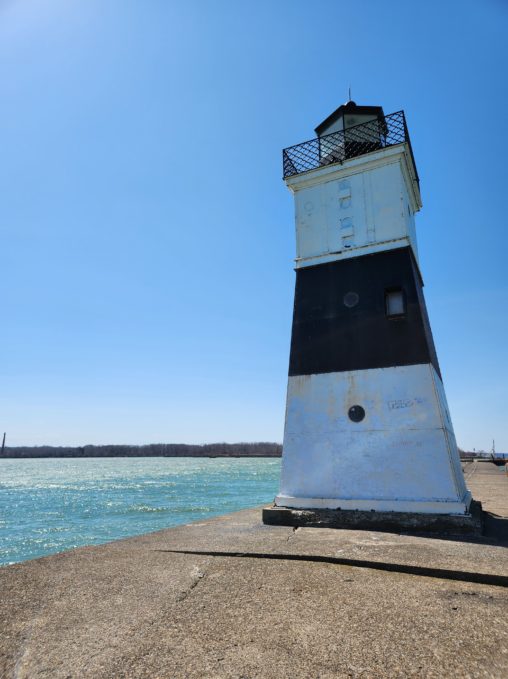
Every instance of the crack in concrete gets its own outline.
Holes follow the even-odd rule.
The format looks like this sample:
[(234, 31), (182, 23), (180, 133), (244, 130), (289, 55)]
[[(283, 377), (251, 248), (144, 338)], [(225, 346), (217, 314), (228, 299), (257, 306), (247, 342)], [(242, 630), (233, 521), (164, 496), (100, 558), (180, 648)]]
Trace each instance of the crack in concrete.
[(472, 475), (476, 472), (477, 464), (477, 460), (475, 460), (471, 463), (471, 467), (467, 467), (464, 471), (465, 481), (468, 481)]
[(298, 526), (294, 526), (292, 529), (292, 531), (288, 536), (286, 540), (286, 542), (289, 542), (291, 538), (293, 538), (295, 534), (299, 527)]
[(184, 601), (196, 587), (201, 579), (205, 577), (205, 573), (200, 570), (196, 565), (191, 572), (191, 582), (187, 589), (183, 591), (176, 597), (176, 601), (179, 602)]
[(25, 662), (29, 656), (29, 646), (35, 631), (35, 630), (39, 625), (45, 605), (40, 605), (34, 617), (23, 631), (21, 641), (18, 652), (18, 656), (14, 666), (13, 675), (14, 679), (21, 679), (26, 676), (24, 669)]

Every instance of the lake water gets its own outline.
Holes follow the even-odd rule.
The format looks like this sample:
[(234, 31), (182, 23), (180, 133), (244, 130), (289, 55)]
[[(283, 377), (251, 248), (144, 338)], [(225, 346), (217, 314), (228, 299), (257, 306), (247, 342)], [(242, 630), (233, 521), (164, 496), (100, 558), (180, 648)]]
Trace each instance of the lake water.
[(112, 540), (199, 520), (272, 501), (278, 490), (280, 459), (274, 458), (143, 458), (28, 459), (0, 459), (0, 564), (9, 564), (85, 545), (99, 544)]

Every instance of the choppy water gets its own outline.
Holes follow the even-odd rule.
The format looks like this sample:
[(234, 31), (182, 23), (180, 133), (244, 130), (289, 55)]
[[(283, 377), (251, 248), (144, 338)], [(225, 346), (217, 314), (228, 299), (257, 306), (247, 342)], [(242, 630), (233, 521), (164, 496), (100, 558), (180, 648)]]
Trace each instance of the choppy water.
[(271, 501), (277, 492), (281, 460), (270, 458), (221, 459), (195, 458), (146, 458), (113, 458), (0, 460), (0, 564), (13, 563), (84, 545), (96, 544), (222, 514)]

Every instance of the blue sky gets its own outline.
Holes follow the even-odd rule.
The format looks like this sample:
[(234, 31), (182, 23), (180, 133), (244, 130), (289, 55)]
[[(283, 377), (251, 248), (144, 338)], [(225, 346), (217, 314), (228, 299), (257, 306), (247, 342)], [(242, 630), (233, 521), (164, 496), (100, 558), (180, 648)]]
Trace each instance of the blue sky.
[(508, 335), (507, 218), (508, 3), (501, 0), (403, 2), (292, 0), (246, 2), (191, 0), (0, 0), (0, 199), (2, 317), (0, 337), (0, 427), (11, 445), (282, 440), (293, 292), (294, 227), (292, 198), (281, 180), (281, 148), (312, 138), (315, 126), (345, 100), (349, 83), (356, 102), (406, 112), (421, 182), (424, 206), (417, 218), (420, 257), (430, 317), (459, 446), (508, 449)]

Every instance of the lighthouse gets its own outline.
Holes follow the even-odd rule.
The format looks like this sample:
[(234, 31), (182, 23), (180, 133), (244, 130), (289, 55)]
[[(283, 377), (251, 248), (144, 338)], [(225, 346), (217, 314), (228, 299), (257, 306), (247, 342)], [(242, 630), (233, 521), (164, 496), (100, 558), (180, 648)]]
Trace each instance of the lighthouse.
[(294, 197), (296, 232), (296, 278), (280, 489), (273, 506), (264, 510), (263, 521), (274, 524), (439, 529), (466, 531), (479, 529), (463, 475), (424, 298), (414, 218), (422, 206), (418, 175), (403, 110), (386, 116), (381, 106), (361, 106), (349, 100), (317, 126), (315, 138), (283, 150), (283, 178)]

